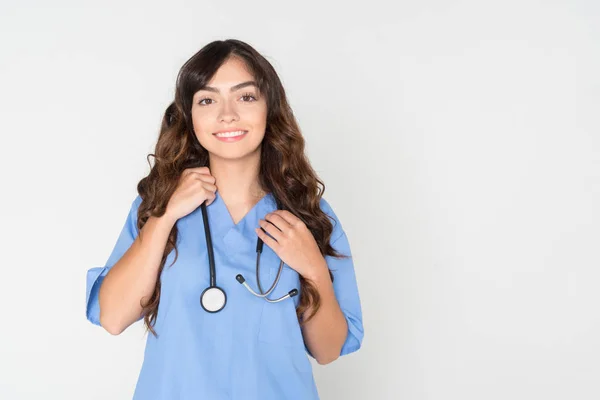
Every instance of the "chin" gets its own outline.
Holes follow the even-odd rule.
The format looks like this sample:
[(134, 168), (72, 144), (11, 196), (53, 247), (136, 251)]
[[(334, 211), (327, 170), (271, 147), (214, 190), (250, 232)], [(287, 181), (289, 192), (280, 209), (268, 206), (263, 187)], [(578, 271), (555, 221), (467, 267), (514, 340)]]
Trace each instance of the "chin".
[(220, 148), (219, 151), (212, 151), (207, 149), (211, 155), (211, 156), (215, 156), (222, 159), (234, 160), (238, 160), (251, 157), (256, 155), (260, 156), (261, 151), (260, 142), (259, 145), (253, 149), (246, 148), (233, 150), (229, 151), (223, 151)]

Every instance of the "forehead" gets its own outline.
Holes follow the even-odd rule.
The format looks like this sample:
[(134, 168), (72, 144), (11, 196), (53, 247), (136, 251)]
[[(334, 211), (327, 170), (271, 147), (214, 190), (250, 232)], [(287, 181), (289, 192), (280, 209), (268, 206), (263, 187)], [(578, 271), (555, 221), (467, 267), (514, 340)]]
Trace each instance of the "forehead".
[(242, 82), (254, 80), (254, 77), (247, 67), (245, 63), (237, 58), (231, 58), (222, 65), (213, 76), (207, 85), (221, 89), (228, 89), (234, 85)]

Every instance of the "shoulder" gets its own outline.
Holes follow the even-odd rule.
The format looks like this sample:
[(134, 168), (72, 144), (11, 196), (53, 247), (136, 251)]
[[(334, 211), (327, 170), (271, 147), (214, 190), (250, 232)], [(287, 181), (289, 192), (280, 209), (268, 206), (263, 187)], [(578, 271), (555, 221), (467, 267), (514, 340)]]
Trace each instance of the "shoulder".
[(142, 205), (142, 198), (139, 194), (135, 196), (135, 197), (131, 203), (131, 207), (136, 207), (136, 208), (140, 206), (141, 203)]
[(323, 212), (327, 215), (332, 223), (333, 227), (330, 242), (334, 242), (340, 237), (344, 234), (344, 230), (343, 230), (341, 222), (338, 217), (334, 210), (333, 206), (323, 197), (321, 197), (320, 202), (320, 207)]
[(130, 218), (137, 218), (137, 216), (138, 210), (141, 204), (142, 200), (141, 196), (139, 194), (135, 196), (135, 198), (131, 201), (129, 213)]
[(134, 207), (135, 209), (139, 208), (140, 204), (141, 204), (142, 200), (141, 196), (138, 193), (132, 202), (131, 206), (132, 210)]
[(141, 203), (142, 199), (139, 194), (132, 200), (130, 207), (128, 215), (128, 223), (130, 231), (135, 235), (140, 234), (137, 226), (138, 214), (138, 210)]
[(321, 197), (320, 200), (320, 206), (321, 210), (329, 216), (337, 220), (337, 216), (334, 211), (332, 205), (324, 198), (326, 197)]

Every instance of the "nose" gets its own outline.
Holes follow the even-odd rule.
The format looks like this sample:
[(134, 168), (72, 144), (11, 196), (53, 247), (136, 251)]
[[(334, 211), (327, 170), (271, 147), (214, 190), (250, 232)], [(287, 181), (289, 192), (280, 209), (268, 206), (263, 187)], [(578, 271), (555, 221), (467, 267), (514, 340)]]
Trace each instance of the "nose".
[(228, 122), (239, 120), (239, 116), (235, 110), (235, 106), (231, 105), (229, 101), (225, 101), (221, 104), (223, 104), (220, 115), (219, 116), (219, 121)]

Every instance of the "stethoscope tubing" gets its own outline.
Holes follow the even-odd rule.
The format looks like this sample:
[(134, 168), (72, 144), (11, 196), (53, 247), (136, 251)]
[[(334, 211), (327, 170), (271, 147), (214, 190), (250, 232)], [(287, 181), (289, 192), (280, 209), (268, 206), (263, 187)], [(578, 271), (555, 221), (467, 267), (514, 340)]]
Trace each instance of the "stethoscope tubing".
[(205, 231), (206, 241), (208, 252), (209, 263), (210, 281), (210, 287), (216, 287), (216, 273), (214, 257), (214, 251), (211, 236), (206, 206), (206, 200), (201, 205), (201, 210), (203, 218), (203, 222)]

